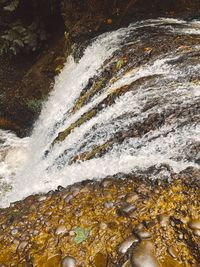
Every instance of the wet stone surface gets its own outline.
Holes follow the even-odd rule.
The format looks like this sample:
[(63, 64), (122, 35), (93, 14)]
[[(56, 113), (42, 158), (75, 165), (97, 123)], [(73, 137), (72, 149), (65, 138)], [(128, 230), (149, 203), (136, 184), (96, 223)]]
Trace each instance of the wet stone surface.
[[(114, 178), (111, 177), (107, 180), (79, 184), (75, 191), (73, 186), (55, 191), (54, 194), (43, 196), (31, 196), (14, 204), (9, 208), (0, 210), (0, 266), (73, 267), (77, 266), (94, 267), (115, 267), (119, 266), (128, 267), (132, 266), (143, 267), (197, 267), (199, 262), (200, 247), (199, 221), (200, 217), (199, 213), (200, 175), (199, 170), (189, 169), (180, 174), (172, 176), (171, 184), (164, 180), (159, 182), (150, 181), (146, 173), (137, 178), (137, 175), (119, 175)], [(137, 208), (130, 212), (119, 213), (117, 209), (126, 207), (133, 205)], [(70, 198), (70, 204), (65, 198), (74, 192), (76, 197)]]

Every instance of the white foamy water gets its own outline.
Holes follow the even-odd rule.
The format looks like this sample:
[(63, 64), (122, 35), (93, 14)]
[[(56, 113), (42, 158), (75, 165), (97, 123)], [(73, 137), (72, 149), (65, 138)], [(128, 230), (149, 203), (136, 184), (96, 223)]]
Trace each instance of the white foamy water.
[[(1, 184), (0, 195), (1, 206), (7, 206), (11, 202), (21, 199), (33, 193), (46, 192), (60, 185), (64, 186), (87, 179), (98, 179), (121, 172), (128, 173), (132, 171), (143, 170), (155, 165), (168, 164), (174, 171), (178, 172), (190, 166), (198, 167), (198, 155), (191, 151), (194, 145), (200, 142), (200, 126), (188, 116), (187, 110), (200, 101), (200, 83), (189, 78), (200, 71), (200, 64), (192, 64), (172, 63), (179, 60), (187, 51), (179, 49), (168, 54), (163, 53), (158, 57), (130, 70), (126, 73), (119, 72), (117, 79), (114, 83), (108, 83), (99, 93), (94, 95), (86, 104), (73, 114), (70, 112), (83, 89), (87, 84), (89, 79), (95, 76), (100, 76), (102, 70), (111, 64), (113, 53), (128, 45), (132, 46), (132, 50), (140, 41), (137, 31), (143, 28), (158, 28), (170, 34), (195, 35), (200, 35), (200, 21), (186, 22), (182, 20), (170, 19), (160, 19), (140, 22), (131, 25), (127, 28), (104, 34), (97, 38), (93, 42), (85, 51), (83, 56), (77, 65), (70, 56), (62, 72), (56, 79), (54, 88), (48, 100), (44, 105), (39, 119), (35, 124), (33, 132), (30, 137), (22, 139), (7, 131), (0, 131), (0, 186)], [(147, 78), (154, 75), (155, 77), (136, 86), (119, 97), (110, 105), (103, 108), (93, 117), (73, 130), (64, 141), (51, 145), (58, 135), (87, 112), (95, 108), (111, 94), (123, 86), (129, 86), (142, 78)], [(108, 150), (100, 156), (98, 154), (89, 160), (72, 162), (73, 158), (84, 153), (87, 153), (111, 140), (114, 140)], [(155, 115), (160, 117), (161, 124), (149, 128), (147, 132), (142, 132), (142, 127), (146, 127), (149, 117)], [(113, 137), (120, 132), (128, 136), (118, 143)], [(193, 52), (200, 53), (200, 46), (191, 47)], [(162, 117), (166, 112), (170, 113), (162, 125)], [(172, 115), (181, 107), (181, 115)], [(137, 127), (142, 134), (136, 134), (132, 133)], [(195, 113), (192, 117), (200, 115)]]

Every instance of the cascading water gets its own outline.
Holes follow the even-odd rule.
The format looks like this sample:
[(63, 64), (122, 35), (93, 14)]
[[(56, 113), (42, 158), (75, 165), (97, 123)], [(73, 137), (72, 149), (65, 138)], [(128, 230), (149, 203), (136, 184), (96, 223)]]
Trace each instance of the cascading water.
[[(93, 42), (85, 51), (77, 65), (70, 56), (61, 74), (56, 79), (54, 89), (44, 106), (39, 119), (35, 124), (31, 137), (22, 139), (6, 131), (0, 131), (0, 160), (1, 206), (6, 206), (10, 203), (33, 193), (44, 192), (55, 188), (59, 185), (65, 186), (86, 179), (101, 178), (119, 173), (128, 173), (132, 171), (144, 170), (152, 166), (163, 164), (168, 165), (173, 171), (178, 172), (190, 166), (199, 168), (200, 157), (199, 152), (200, 140), (199, 136), (200, 130), (200, 81), (199, 77), (200, 65), (198, 58), (200, 54), (200, 21), (187, 22), (173, 19), (159, 19), (139, 22), (131, 25), (127, 28), (104, 34), (97, 38)], [(159, 51), (159, 42), (168, 42), (162, 51)], [(157, 50), (152, 46), (146, 47), (147, 40), (157, 45)]]

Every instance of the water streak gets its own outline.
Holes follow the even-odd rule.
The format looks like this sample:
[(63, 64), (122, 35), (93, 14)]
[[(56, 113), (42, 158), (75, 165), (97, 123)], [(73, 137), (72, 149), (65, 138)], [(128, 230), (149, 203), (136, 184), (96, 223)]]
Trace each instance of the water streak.
[[(130, 52), (136, 58), (137, 48), (145, 42), (145, 35), (151, 40), (157, 36), (181, 37), (190, 36), (194, 39), (200, 37), (200, 21), (187, 22), (182, 20), (160, 18), (156, 20), (149, 20), (135, 23), (126, 28), (102, 35), (94, 40), (85, 51), (83, 56), (77, 65), (70, 56), (62, 72), (56, 79), (53, 91), (44, 106), (39, 119), (35, 124), (31, 137), (20, 139), (10, 132), (0, 131), (0, 163), (1, 205), (6, 206), (11, 202), (22, 198), (32, 193), (45, 192), (55, 188), (59, 185), (65, 186), (86, 179), (101, 178), (119, 173), (128, 173), (132, 171), (143, 170), (154, 165), (168, 164), (176, 173), (190, 166), (199, 168), (200, 156), (198, 150), (200, 142), (199, 110), (200, 96), (200, 83), (198, 74), (200, 70), (198, 59), (200, 48), (197, 41), (189, 46), (182, 44), (174, 49), (168, 50), (151, 57), (151, 48), (147, 49), (143, 59), (130, 61), (131, 56), (127, 58), (128, 64), (117, 71), (115, 66), (115, 76), (107, 79), (104, 86), (96, 92), (81, 106), (73, 112), (74, 105), (81, 96), (93, 87), (86, 90), (89, 80), (95, 81), (96, 77), (100, 80), (102, 73), (116, 65), (120, 55), (125, 59)], [(58, 136), (71, 127), (72, 128), (63, 140), (59, 141)], [(83, 121), (83, 117), (88, 115), (92, 110), (94, 115)]]

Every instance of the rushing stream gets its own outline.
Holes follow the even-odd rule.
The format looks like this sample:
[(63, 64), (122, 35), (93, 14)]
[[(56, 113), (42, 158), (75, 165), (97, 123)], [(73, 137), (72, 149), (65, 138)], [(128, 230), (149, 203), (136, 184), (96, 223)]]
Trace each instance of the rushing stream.
[(200, 59), (200, 21), (187, 22), (173, 19), (158, 19), (135, 23), (126, 28), (104, 34), (97, 38), (87, 47), (78, 63), (74, 62), (73, 58), (69, 57), (62, 72), (56, 79), (54, 89), (44, 106), (39, 119), (35, 124), (32, 135), (28, 138), (20, 139), (10, 132), (0, 131), (0, 184), (1, 206), (7, 206), (11, 202), (21, 199), (30, 194), (47, 191), (55, 188), (59, 185), (64, 186), (86, 179), (101, 178), (119, 173), (129, 173), (133, 171), (144, 170), (152, 166), (167, 166), (164, 172), (159, 173), (157, 179), (168, 174), (168, 169), (178, 172), (190, 166), (199, 168), (200, 160)]

